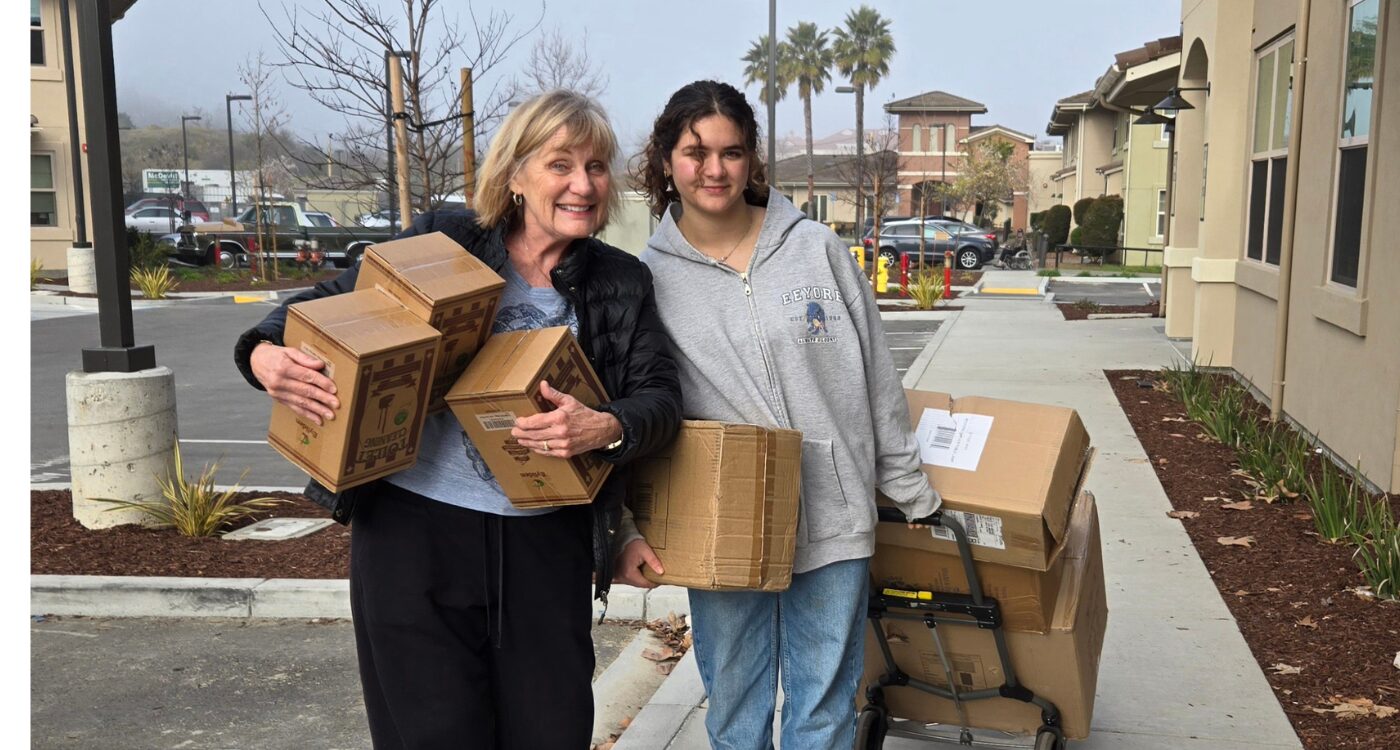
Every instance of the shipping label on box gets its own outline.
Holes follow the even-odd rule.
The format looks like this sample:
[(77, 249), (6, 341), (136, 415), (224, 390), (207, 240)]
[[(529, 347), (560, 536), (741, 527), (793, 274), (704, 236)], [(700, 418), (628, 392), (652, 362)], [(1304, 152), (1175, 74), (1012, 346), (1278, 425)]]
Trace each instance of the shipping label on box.
[(644, 575), (654, 582), (711, 590), (784, 590), (790, 585), (799, 503), (801, 452), (801, 434), (796, 431), (727, 423), (685, 420), (672, 446), (636, 464), (627, 497), (639, 530), (661, 560), (666, 573), (659, 576), (644, 568)]
[(436, 411), (446, 406), (443, 398), (490, 335), (496, 311), (505, 283), (499, 275), (445, 234), (434, 232), (373, 245), (365, 254), (357, 276), (356, 289), (379, 289), (397, 300), (410, 311), (443, 335), (442, 348), (431, 386), (430, 409)]
[(318, 425), (274, 401), (268, 432), (269, 444), (327, 488), (337, 492), (407, 468), (416, 460), (419, 437), (427, 414), (428, 386), (436, 361), (442, 335), (420, 321), (391, 298), (376, 290), (358, 291), (291, 305), (283, 338), (286, 345), (317, 357), (327, 364), (322, 372), (334, 382), (343, 402), (334, 419)]
[(612, 468), (591, 452), (566, 459), (541, 455), (520, 444), (510, 433), (516, 419), (550, 411), (556, 407), (541, 394), (539, 385), (542, 380), (593, 409), (607, 400), (604, 387), (566, 326), (504, 333), (491, 336), (444, 398), (509, 499), (516, 507), (545, 507), (590, 503)]

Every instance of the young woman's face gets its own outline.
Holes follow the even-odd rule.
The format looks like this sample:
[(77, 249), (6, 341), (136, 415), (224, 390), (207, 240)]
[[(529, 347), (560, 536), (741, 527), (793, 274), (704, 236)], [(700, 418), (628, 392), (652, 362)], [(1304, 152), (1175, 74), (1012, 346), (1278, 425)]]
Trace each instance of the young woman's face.
[(711, 214), (724, 214), (743, 202), (743, 192), (748, 182), (750, 157), (744, 145), (743, 135), (738, 125), (726, 116), (714, 114), (697, 120), (685, 130), (669, 156), (668, 168), (685, 210)]
[(542, 148), (528, 158), (510, 184), (510, 189), (524, 198), (523, 213), (526, 228), (554, 239), (576, 239), (592, 235), (605, 221), (606, 201), (611, 185), (610, 167), (589, 144), (566, 146), (569, 134), (562, 128)]

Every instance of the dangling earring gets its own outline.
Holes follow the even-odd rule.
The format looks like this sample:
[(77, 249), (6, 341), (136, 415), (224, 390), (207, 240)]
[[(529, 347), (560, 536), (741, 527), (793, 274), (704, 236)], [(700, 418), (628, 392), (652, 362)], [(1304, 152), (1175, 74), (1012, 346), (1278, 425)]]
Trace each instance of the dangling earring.
[(523, 205), (524, 200), (522, 194), (511, 192), (511, 200), (513, 204), (517, 207)]
[(665, 181), (664, 190), (667, 192), (675, 192), (675, 187), (671, 175), (667, 174), (665, 177)]

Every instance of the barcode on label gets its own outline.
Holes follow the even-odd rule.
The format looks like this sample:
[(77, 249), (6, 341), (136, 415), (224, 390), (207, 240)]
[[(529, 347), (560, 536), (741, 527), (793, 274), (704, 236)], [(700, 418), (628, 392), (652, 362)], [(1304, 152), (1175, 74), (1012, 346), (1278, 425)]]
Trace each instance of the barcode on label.
[(936, 448), (951, 449), (956, 435), (956, 429), (952, 427), (939, 426), (935, 428), (933, 444)]
[(508, 430), (514, 427), (516, 417), (511, 411), (499, 411), (495, 412), (490, 412), (477, 415), (477, 419), (484, 429), (489, 431)]
[(637, 520), (651, 520), (655, 513), (656, 492), (653, 484), (639, 482), (633, 486), (632, 505), (633, 514)]

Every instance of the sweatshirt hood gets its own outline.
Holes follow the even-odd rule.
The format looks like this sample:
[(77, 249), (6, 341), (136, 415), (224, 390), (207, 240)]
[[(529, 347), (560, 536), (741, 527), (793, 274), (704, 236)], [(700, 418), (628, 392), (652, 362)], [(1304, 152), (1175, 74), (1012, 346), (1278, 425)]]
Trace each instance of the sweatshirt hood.
[[(780, 192), (770, 186), (764, 219), (755, 246), (752, 265), (760, 263), (780, 247), (795, 227), (808, 217)], [(664, 212), (659, 224), (647, 243), (648, 248), (683, 259), (709, 264), (713, 261), (689, 243), (679, 229), (676, 222), (683, 212), (682, 204), (678, 201), (673, 201)]]

